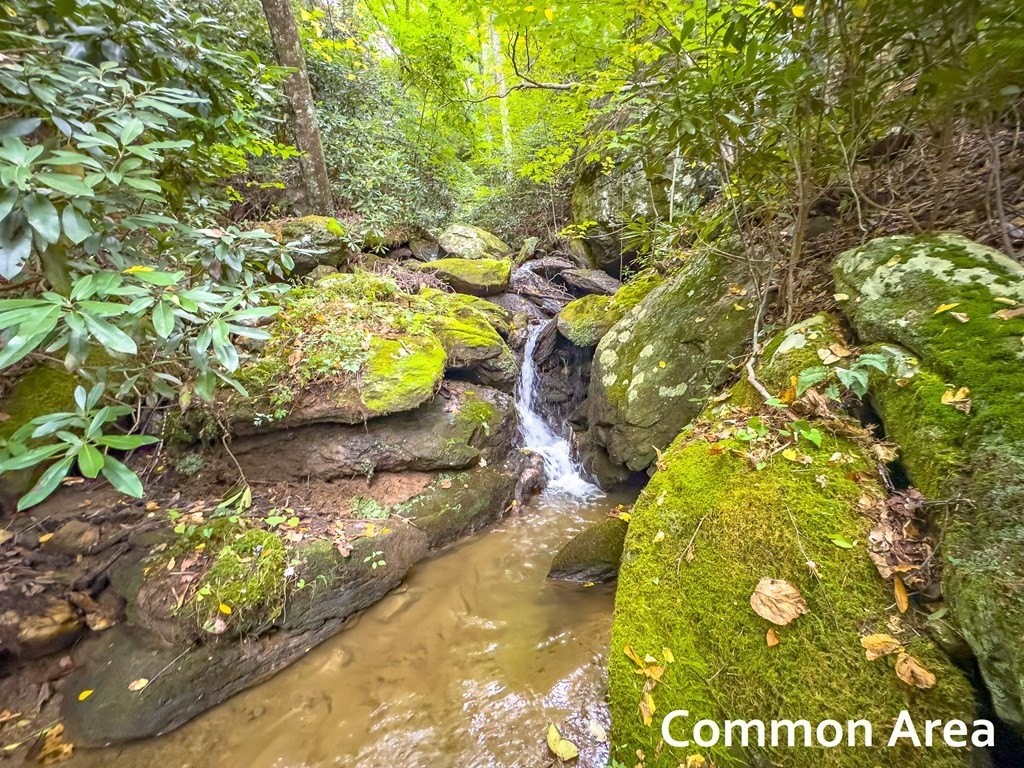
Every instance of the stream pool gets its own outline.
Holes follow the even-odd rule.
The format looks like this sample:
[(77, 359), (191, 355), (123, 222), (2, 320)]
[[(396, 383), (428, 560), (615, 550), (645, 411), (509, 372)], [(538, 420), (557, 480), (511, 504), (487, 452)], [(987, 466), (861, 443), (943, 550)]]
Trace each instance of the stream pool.
[(105, 768), (311, 768), (327, 765), (366, 768), (535, 768), (553, 763), (544, 742), (548, 724), (554, 722), (581, 748), (580, 767), (604, 766), (608, 746), (595, 738), (608, 723), (605, 695), (605, 666), (614, 590), (610, 585), (588, 587), (551, 581), (545, 578), (554, 552), (571, 536), (629, 498), (610, 496), (584, 502), (566, 496), (545, 495), (531, 503), (522, 514), (456, 544), (414, 567), (403, 586), (364, 613), (353, 624), (291, 667), (163, 737), (106, 749), (77, 751), (70, 766)]

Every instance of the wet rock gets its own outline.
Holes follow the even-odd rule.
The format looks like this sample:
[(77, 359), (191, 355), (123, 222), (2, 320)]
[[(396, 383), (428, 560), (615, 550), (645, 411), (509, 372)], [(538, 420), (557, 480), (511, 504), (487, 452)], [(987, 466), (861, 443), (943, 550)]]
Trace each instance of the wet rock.
[(514, 260), (514, 266), (518, 267), (535, 256), (539, 243), (539, 239), (535, 237), (530, 237), (525, 239), (521, 247)]
[(566, 269), (559, 274), (559, 279), (573, 292), (578, 295), (598, 294), (612, 296), (622, 287), (622, 283), (602, 270), (582, 269)]
[(544, 316), (550, 317), (556, 314), (575, 297), (563, 289), (527, 268), (520, 268), (513, 273), (510, 283), (511, 290), (531, 303), (542, 312)]
[(427, 535), (430, 549), (434, 549), (445, 545), (464, 535), (484, 527), (500, 519), (514, 508), (517, 484), (520, 476), (521, 462), (514, 461), (506, 465), (478, 467), (464, 472), (444, 473), (425, 491), (399, 508), (398, 513)]
[(429, 262), (440, 258), (444, 255), (438, 243), (432, 239), (418, 238), (414, 238), (409, 241), (408, 247), (412, 257), (423, 262)]
[(451, 224), (438, 238), (438, 243), (445, 253), (461, 259), (504, 259), (512, 253), (512, 248), (496, 236), (480, 228), (466, 224)]
[(75, 519), (63, 524), (44, 545), (46, 549), (69, 555), (87, 554), (100, 540), (100, 529), (98, 525)]
[(559, 549), (553, 560), (548, 574), (549, 578), (561, 580), (601, 583), (614, 580), (617, 575), (628, 526), (627, 522), (617, 517), (610, 517), (589, 526)]
[(312, 478), (325, 480), (407, 470), (428, 471), (459, 469), (475, 465), (482, 457), (490, 461), (502, 461), (511, 448), (517, 423), (513, 403), (509, 396), (495, 390), (466, 383), (447, 384), (448, 397), (441, 396), (415, 410), (373, 420), (363, 425), (315, 425), (236, 439), (232, 444), (232, 450), (248, 476), (258, 477), (272, 471), (276, 480), (304, 481)]
[[(631, 472), (643, 471), (654, 461), (657, 451), (667, 446), (683, 426), (699, 412), (701, 400), (731, 373), (727, 362), (741, 355), (753, 325), (754, 309), (752, 301), (740, 301), (738, 288), (748, 279), (738, 262), (710, 252), (693, 253), (675, 276), (651, 292), (608, 331), (597, 346), (587, 400), (586, 419), (590, 433), (589, 450), (583, 454), (584, 464), (594, 473), (608, 461)], [(613, 478), (597, 474), (602, 483), (610, 484)], [(594, 449), (604, 451), (605, 457), (595, 456)]]
[(0, 614), (0, 658), (8, 655), (21, 660), (35, 659), (61, 650), (71, 645), (81, 634), (85, 627), (84, 619), (69, 601), (55, 597), (47, 597), (39, 599), (27, 599), (23, 607), (13, 608)]
[[(275, 631), (258, 636), (222, 640), (208, 639), (198, 645), (166, 644), (139, 627), (115, 627), (76, 652), (77, 669), (67, 681), (68, 691), (93, 690), (87, 699), (65, 696), (62, 715), (72, 740), (83, 746), (99, 746), (165, 733), (304, 656), (309, 650), (341, 630), (349, 617), (376, 602), (399, 584), (409, 568), (427, 552), (427, 535), (413, 527), (397, 521), (372, 539), (356, 539), (349, 557), (342, 557), (328, 541), (309, 548), (301, 557), (300, 572), (315, 592), (297, 592), (275, 622)], [(129, 691), (129, 684), (144, 677), (151, 682), (139, 692)], [(368, 559), (384, 564), (372, 569)], [(315, 588), (323, 579), (327, 587)]]
[(350, 256), (350, 251), (343, 225), (336, 218), (321, 216), (308, 216), (299, 218), (284, 219), (265, 223), (258, 226), (273, 235), (281, 244), (295, 244), (295, 248), (288, 250), (295, 264), (292, 275), (297, 277), (307, 275), (320, 266), (336, 268), (344, 264)]
[(931, 499), (971, 499), (971, 503), (953, 504), (943, 514), (944, 597), (974, 654), (1000, 717), (1024, 733), (1024, 592), (1015, 586), (1024, 583), (1024, 534), (1020, 512), (1024, 507), (1024, 315), (1024, 267), (999, 252), (955, 235), (883, 238), (841, 255), (834, 266), (837, 289), (851, 297), (841, 305), (862, 341), (890, 361), (889, 375), (872, 375), (870, 393), (890, 439), (899, 443), (903, 464), (915, 486)]
[(543, 314), (535, 304), (515, 293), (506, 293), (508, 292), (494, 296), (486, 297), (486, 301), (491, 302), (514, 315), (519, 314), (526, 315), (529, 320), (538, 320), (544, 318)]
[(511, 270), (511, 262), (506, 259), (480, 258), (444, 258), (421, 265), (419, 268), (431, 272), (457, 292), (478, 296), (490, 296), (502, 293), (508, 288)]
[(552, 279), (561, 273), (567, 270), (575, 269), (577, 265), (570, 260), (557, 255), (552, 255), (535, 259), (527, 264), (527, 269), (548, 279)]

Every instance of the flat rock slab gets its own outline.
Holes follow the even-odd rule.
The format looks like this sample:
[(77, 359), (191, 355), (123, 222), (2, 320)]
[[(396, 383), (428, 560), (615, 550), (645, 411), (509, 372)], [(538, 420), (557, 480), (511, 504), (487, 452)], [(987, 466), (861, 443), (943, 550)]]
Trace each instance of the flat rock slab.
[(609, 517), (589, 526), (559, 549), (553, 560), (548, 574), (549, 578), (560, 580), (601, 583), (614, 580), (617, 576), (629, 523), (618, 517)]
[(621, 282), (602, 270), (588, 269), (567, 269), (559, 273), (558, 279), (567, 286), (570, 290), (579, 295), (597, 294), (612, 296), (623, 286)]

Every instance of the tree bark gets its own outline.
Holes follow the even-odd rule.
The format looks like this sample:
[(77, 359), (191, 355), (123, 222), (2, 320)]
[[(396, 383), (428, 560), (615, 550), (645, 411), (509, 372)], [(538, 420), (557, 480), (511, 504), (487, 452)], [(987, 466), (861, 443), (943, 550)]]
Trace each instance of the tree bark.
[(296, 148), (301, 152), (300, 167), (309, 212), (322, 215), (329, 215), (333, 213), (327, 169), (303, 52), (290, 0), (262, 0), (263, 9), (266, 16), (278, 63), (294, 70), (283, 85), (289, 103)]

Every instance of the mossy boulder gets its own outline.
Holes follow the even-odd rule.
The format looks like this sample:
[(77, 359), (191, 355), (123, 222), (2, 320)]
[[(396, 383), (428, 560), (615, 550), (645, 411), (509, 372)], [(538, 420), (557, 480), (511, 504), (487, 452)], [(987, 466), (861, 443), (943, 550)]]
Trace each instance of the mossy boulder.
[(517, 421), (512, 397), (493, 389), (462, 382), (448, 382), (444, 397), (439, 396), (415, 409), (369, 421), (365, 425), (317, 424), (280, 431), (236, 438), (232, 443), (231, 450), (248, 476), (261, 477), (272, 471), (274, 481), (304, 482), (310, 479), (329, 481), (356, 476), (372, 477), (384, 472), (455, 470), (475, 466), (482, 458), (489, 463), (504, 460), (514, 443)]
[(504, 292), (508, 287), (511, 274), (511, 261), (507, 259), (497, 259), (481, 257), (476, 259), (454, 258), (446, 258), (416, 266), (416, 268), (433, 273), (457, 292), (478, 296), (492, 296)]
[(554, 557), (548, 573), (549, 578), (563, 580), (600, 583), (614, 580), (617, 574), (628, 527), (628, 522), (617, 516), (611, 516), (605, 519), (590, 525), (560, 548)]
[(510, 390), (517, 380), (519, 370), (515, 357), (503, 339), (488, 320), (487, 315), (472, 306), (455, 307), (443, 314), (439, 313), (432, 321), (432, 328), (447, 354), (448, 369), (460, 372), (471, 380), (482, 384)]
[(945, 515), (943, 591), (975, 655), (999, 715), (1024, 733), (1024, 590), (1024, 445), (1024, 271), (1024, 267), (996, 251), (953, 234), (882, 238), (840, 255), (834, 267), (837, 290), (851, 296), (842, 306), (863, 343), (891, 344), (892, 369), (888, 377), (873, 376), (871, 396), (884, 421), (887, 435), (900, 444), (902, 458), (912, 481), (927, 497), (958, 500)]
[[(655, 459), (657, 451), (667, 446), (683, 427), (700, 411), (702, 401), (730, 374), (730, 362), (740, 357), (753, 326), (754, 305), (742, 292), (746, 278), (736, 261), (708, 251), (693, 252), (676, 275), (646, 296), (607, 332), (597, 346), (585, 410), (591, 448), (603, 451), (611, 464), (633, 472), (645, 470)], [(586, 464), (596, 469), (604, 463), (602, 457), (584, 456)]]
[(486, 259), (507, 258), (512, 252), (512, 248), (498, 237), (487, 231), (469, 224), (455, 223), (446, 228), (438, 238), (438, 243), (443, 251), (453, 256), (464, 259)]
[[(641, 749), (648, 768), (675, 767), (697, 752), (718, 765), (783, 765), (789, 768), (878, 765), (929, 768), (971, 765), (971, 753), (940, 746), (920, 750), (907, 745), (875, 750), (869, 760), (864, 749), (778, 748), (672, 748), (662, 743), (660, 723), (665, 712), (685, 708), (690, 716), (677, 724), (676, 738), (690, 738), (689, 729), (700, 719), (838, 721), (865, 719), (874, 724), (876, 748), (901, 710), (908, 709), (918, 724), (929, 718), (974, 720), (974, 695), (964, 675), (932, 643), (913, 629), (895, 633), (908, 652), (936, 676), (937, 686), (925, 692), (905, 685), (894, 672), (895, 656), (868, 662), (860, 638), (873, 633), (893, 634), (898, 623), (890, 588), (882, 581), (864, 546), (873, 522), (861, 513), (857, 501), (865, 494), (881, 499), (885, 491), (872, 478), (873, 464), (864, 449), (848, 440), (826, 437), (820, 446), (801, 444), (802, 464), (775, 453), (758, 470), (745, 455), (752, 446), (733, 438), (709, 442), (708, 433), (719, 437), (737, 423), (722, 405), (679, 436), (659, 461), (658, 469), (634, 507), (619, 573), (610, 653), (610, 691), (613, 754), (630, 765)], [(798, 589), (810, 610), (787, 626), (775, 627), (754, 612), (749, 599), (762, 578), (785, 580)], [(651, 655), (665, 671), (651, 692), (656, 712), (651, 725), (645, 725), (638, 710), (646, 679), (625, 649), (642, 659)], [(832, 542), (838, 536), (854, 545), (846, 549)], [(774, 629), (778, 644), (767, 642), (768, 629)]]
[(290, 254), (295, 264), (292, 274), (296, 276), (304, 276), (321, 266), (338, 268), (348, 260), (350, 251), (344, 226), (336, 218), (323, 216), (305, 216), (305, 217), (285, 219), (265, 223), (259, 226), (273, 235), (282, 244), (293, 244), (298, 247), (291, 250)]
[(586, 296), (571, 302), (563, 308), (557, 317), (558, 329), (561, 334), (575, 345), (585, 348), (596, 346), (601, 339), (628, 311), (634, 307), (655, 288), (663, 282), (663, 278), (654, 270), (645, 270), (635, 276), (612, 296), (594, 294)]

